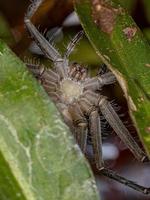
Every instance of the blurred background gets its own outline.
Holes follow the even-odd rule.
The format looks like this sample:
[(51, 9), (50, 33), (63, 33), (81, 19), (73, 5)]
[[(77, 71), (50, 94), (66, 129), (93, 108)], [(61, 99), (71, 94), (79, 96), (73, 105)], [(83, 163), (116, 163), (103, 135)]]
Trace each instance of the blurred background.
[[(17, 55), (26, 63), (43, 63), (47, 66), (51, 67), (51, 63), (45, 58), (40, 50), (31, 39), (25, 29), (23, 18), (28, 6), (32, 2), (29, 0), (0, 0), (0, 39), (4, 40)], [(49, 40), (53, 40), (57, 48), (63, 53), (67, 44), (70, 40), (78, 31), (82, 29), (78, 18), (73, 9), (73, 0), (45, 0), (43, 4), (33, 18), (32, 21), (37, 26), (39, 31)], [(130, 152), (115, 134), (104, 119), (103, 124), (103, 131), (104, 135), (103, 144), (103, 155), (106, 166), (118, 172), (119, 174), (139, 183), (144, 186), (150, 186), (150, 169), (148, 165), (137, 162)], [(148, 200), (150, 198), (143, 195), (106, 177), (100, 176), (96, 170), (92, 159), (89, 160), (92, 167), (102, 199), (103, 200), (125, 200), (129, 199), (136, 200)], [(115, 0), (124, 4), (124, 6), (132, 16), (143, 32), (148, 41), (150, 41), (150, 0)], [(78, 62), (88, 67), (89, 71), (92, 75), (96, 75), (99, 72), (103, 65), (91, 46), (86, 37), (84, 37), (71, 56), (69, 60)], [(110, 101), (113, 101), (114, 105), (124, 123), (137, 142), (141, 145), (134, 127), (128, 113), (127, 104), (120, 87), (117, 83), (115, 84), (104, 88), (103, 93), (108, 96)], [(88, 151), (88, 157), (92, 157), (90, 141), (89, 140)]]

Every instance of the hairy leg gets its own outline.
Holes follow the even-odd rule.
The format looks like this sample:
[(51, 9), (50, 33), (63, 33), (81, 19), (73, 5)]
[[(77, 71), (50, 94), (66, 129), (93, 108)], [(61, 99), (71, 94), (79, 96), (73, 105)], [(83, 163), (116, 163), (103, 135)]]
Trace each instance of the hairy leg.
[(101, 125), (99, 113), (95, 110), (91, 112), (89, 117), (89, 121), (90, 125), (89, 126), (92, 142), (94, 156), (96, 165), (98, 169), (99, 169), (103, 168), (104, 164), (103, 159), (99, 159), (102, 158), (102, 148), (101, 148), (102, 146)]
[(45, 82), (50, 83), (48, 82), (53, 82), (57, 84), (59, 83), (60, 79), (59, 73), (58, 75), (55, 71), (54, 71), (50, 69), (46, 69), (43, 74), (42, 77), (42, 78), (44, 81)]
[(25, 63), (28, 69), (33, 75), (33, 76), (39, 80), (41, 79), (42, 75), (45, 70), (45, 66), (43, 65), (36, 64), (32, 63)]
[(74, 49), (77, 44), (83, 36), (84, 32), (83, 31), (79, 31), (81, 32), (78, 32), (70, 42), (67, 47), (67, 50), (65, 54), (64, 53), (64, 58), (67, 59), (70, 55)]
[(134, 182), (123, 177), (119, 175), (115, 172), (109, 169), (105, 168), (104, 163), (102, 156), (102, 144), (101, 133), (100, 118), (97, 111), (92, 111), (89, 117), (90, 125), (90, 130), (92, 138), (92, 143), (95, 160), (95, 161), (97, 168), (100, 172), (102, 174), (118, 182), (128, 186), (129, 187), (133, 188), (135, 190), (141, 192), (145, 194), (150, 194), (150, 188), (147, 188), (139, 185)]
[(58, 74), (54, 71), (48, 68), (47, 70), (46, 67), (43, 65), (30, 64), (26, 64), (29, 70), (38, 80), (40, 80), (43, 86), (45, 85), (48, 89), (48, 87), (50, 88), (54, 86), (56, 89), (58, 82), (59, 84), (60, 78), (59, 74)]
[(98, 76), (91, 78), (87, 79), (84, 84), (84, 88), (87, 90), (94, 90), (92, 91), (100, 90), (104, 85), (108, 85), (114, 83), (116, 80), (115, 76), (110, 72), (108, 72), (100, 76)]
[(56, 60), (61, 58), (61, 56), (57, 50), (51, 45), (49, 43), (37, 29), (33, 24), (32, 25), (31, 19), (34, 14), (38, 9), (40, 6), (44, 1), (45, 0), (37, 0), (33, 2), (28, 9), (27, 14), (25, 16), (24, 21), (27, 28), (27, 29), (33, 38), (37, 43), (46, 56), (53, 61), (57, 61)]
[(124, 143), (134, 155), (136, 159), (142, 162), (147, 161), (147, 157), (145, 154), (136, 142), (127, 129), (120, 119), (116, 112), (109, 101), (103, 96), (91, 91), (85, 91), (83, 95), (84, 97), (84, 99), (86, 99), (93, 105), (98, 106), (101, 112), (110, 125), (114, 130), (116, 133)]
[(110, 178), (118, 182), (131, 188), (142, 193), (146, 195), (149, 195), (150, 193), (150, 188), (149, 188), (139, 185), (136, 183), (123, 177), (119, 175), (115, 172), (109, 169), (105, 168), (101, 170), (101, 173), (105, 176)]
[(75, 128), (75, 135), (77, 142), (79, 145), (83, 153), (84, 152), (85, 154), (86, 149), (87, 137), (88, 129), (87, 124), (87, 120), (86, 120), (82, 111), (78, 103), (72, 105), (70, 105), (68, 109), (69, 113), (70, 113), (73, 120), (73, 121)]
[(67, 76), (67, 70), (65, 65), (64, 64), (64, 60), (61, 56), (59, 52), (51, 45), (37, 29), (33, 24), (32, 25), (31, 19), (34, 14), (38, 9), (44, 1), (45, 0), (35, 0), (30, 6), (28, 10), (26, 16), (25, 14), (24, 22), (26, 26), (26, 27), (30, 34), (36, 42), (48, 59), (49, 58), (52, 62), (53, 60), (56, 69), (62, 78), (68, 77)]
[(99, 106), (101, 111), (105, 118), (114, 130), (116, 133), (125, 144), (127, 146), (137, 159), (138, 160), (142, 162), (147, 161), (147, 158), (145, 154), (136, 142), (122, 122), (113, 108), (110, 102), (106, 100), (106, 98), (102, 96), (99, 102)]

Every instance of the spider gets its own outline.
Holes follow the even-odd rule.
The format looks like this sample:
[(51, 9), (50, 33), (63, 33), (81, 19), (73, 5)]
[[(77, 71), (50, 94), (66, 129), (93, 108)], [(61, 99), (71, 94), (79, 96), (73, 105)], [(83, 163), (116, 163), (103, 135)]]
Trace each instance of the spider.
[(24, 19), (25, 25), (31, 36), (36, 42), (47, 58), (53, 62), (53, 70), (46, 68), (43, 66), (37, 66), (33, 64), (29, 64), (27, 65), (37, 79), (39, 79), (44, 88), (56, 105), (68, 125), (72, 131), (83, 153), (86, 153), (87, 138), (89, 134), (91, 135), (92, 145), (96, 167), (100, 172), (102, 174), (134, 189), (145, 194), (150, 194), (150, 189), (140, 185), (119, 175), (115, 172), (105, 167), (102, 155), (102, 142), (101, 119), (101, 114), (104, 117), (116, 133), (130, 150), (138, 161), (145, 162), (149, 160), (143, 151), (136, 142), (120, 119), (112, 105), (108, 100), (106, 96), (103, 96), (100, 92), (103, 86), (111, 84), (115, 82), (115, 76), (110, 71), (101, 75), (90, 77), (85, 68), (77, 63), (70, 64), (68, 58), (69, 56), (83, 35), (83, 31), (80, 31), (72, 40), (68, 45), (66, 52), (62, 58), (61, 54), (56, 50), (54, 46), (50, 44), (31, 22), (32, 17), (44, 0), (37, 0), (31, 4)]

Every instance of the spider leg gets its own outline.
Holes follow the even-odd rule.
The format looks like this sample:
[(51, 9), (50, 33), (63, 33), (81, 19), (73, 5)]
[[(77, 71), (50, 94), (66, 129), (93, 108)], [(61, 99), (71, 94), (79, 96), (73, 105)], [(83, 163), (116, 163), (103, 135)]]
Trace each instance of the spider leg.
[(82, 111), (78, 103), (72, 105), (70, 105), (68, 109), (69, 113), (70, 113), (74, 123), (75, 127), (75, 135), (77, 142), (79, 145), (83, 153), (85, 153), (86, 149), (87, 137), (88, 129), (87, 124), (87, 120), (86, 120)]
[(104, 74), (103, 74), (98, 78), (100, 79), (101, 77), (101, 82), (102, 86), (100, 87), (103, 87), (105, 85), (114, 84), (112, 83), (116, 82), (116, 78), (112, 72), (108, 72)]
[(66, 77), (67, 76), (67, 72), (66, 65), (65, 67), (67, 61), (63, 59), (58, 51), (51, 45), (37, 29), (33, 24), (31, 21), (31, 19), (34, 14), (38, 9), (43, 2), (45, 0), (37, 0), (33, 2), (29, 8), (26, 15), (25, 14), (24, 22), (26, 26), (26, 27), (30, 34), (34, 39), (43, 52), (46, 56), (48, 58), (52, 61), (53, 61), (56, 69), (62, 78)]
[(104, 74), (103, 75), (87, 79), (84, 84), (84, 88), (87, 90), (91, 90), (95, 91), (96, 90), (100, 90), (104, 85), (108, 85), (114, 83), (116, 80), (115, 76), (111, 73), (113, 72), (108, 72)]
[(41, 65), (40, 67), (40, 65), (32, 64), (26, 64), (29, 70), (35, 77), (36, 78), (39, 80), (45, 90), (50, 97), (56, 104), (57, 107), (57, 105), (60, 101), (60, 95), (58, 89), (57, 91), (58, 85), (58, 83), (60, 79), (60, 76), (54, 72), (54, 71), (50, 69), (46, 69), (45, 66)]
[(64, 53), (63, 65), (66, 66), (68, 65), (68, 58), (74, 49), (76, 45), (82, 37), (84, 33), (85, 32), (82, 31), (78, 32), (70, 42), (67, 47), (67, 50), (65, 54)]
[(95, 110), (91, 112), (89, 118), (90, 126), (90, 130), (92, 138), (92, 143), (94, 155), (95, 161), (97, 168), (103, 175), (108, 177), (127, 186), (132, 188), (137, 191), (141, 192), (145, 194), (150, 194), (150, 188), (147, 188), (139, 185), (134, 182), (123, 177), (119, 175), (115, 172), (111, 170), (104, 167), (104, 162), (102, 156), (102, 145), (101, 130), (100, 121), (100, 117), (97, 111)]
[(86, 151), (86, 147), (87, 137), (87, 123), (85, 122), (81, 123), (79, 123), (77, 127), (76, 134), (77, 132), (77, 140), (80, 147), (83, 153), (87, 152)]
[(82, 99), (88, 100), (91, 104), (99, 107), (103, 115), (110, 125), (114, 130), (116, 133), (125, 144), (139, 161), (144, 162), (148, 161), (148, 159), (144, 152), (142, 150), (131, 135), (120, 119), (109, 101), (103, 96), (89, 90), (88, 92), (88, 90), (84, 92), (84, 98)]
[(60, 77), (57, 73), (50, 69), (46, 69), (44, 65), (28, 64), (26, 64), (29, 70), (38, 80), (41, 80), (42, 85), (46, 87), (49, 87), (50, 89), (51, 86), (56, 88), (57, 86), (58, 81), (59, 83)]
[(46, 92), (47, 92), (50, 96), (51, 92), (56, 92), (57, 88), (57, 84), (52, 82), (47, 83), (49, 82), (46, 82), (42, 83), (42, 84)]
[(136, 183), (123, 177), (119, 175), (115, 172), (109, 169), (105, 168), (101, 170), (101, 172), (103, 175), (108, 177), (118, 182), (131, 188), (142, 193), (146, 195), (149, 195), (150, 193), (150, 188), (149, 188), (139, 185)]
[(91, 137), (92, 141), (93, 151), (95, 159), (95, 162), (98, 169), (99, 169), (103, 168), (104, 164), (102, 157), (102, 146), (101, 129), (100, 118), (99, 113), (95, 110), (91, 112), (89, 117), (90, 129)]
[(66, 53), (64, 54), (64, 58), (67, 59), (74, 49), (76, 45), (80, 40), (82, 37), (84, 33), (85, 32), (81, 31), (77, 33), (74, 37), (69, 44), (68, 44)]
[(25, 63), (29, 71), (38, 79), (40, 79), (40, 78), (42, 75), (45, 69), (46, 68), (42, 65), (35, 64), (31, 63)]
[(24, 19), (24, 22), (26, 26), (28, 31), (29, 31), (31, 35), (35, 40), (41, 49), (47, 57), (53, 61), (55, 61), (59, 59), (62, 59), (61, 56), (57, 50), (51, 45), (50, 44), (37, 29), (33, 24), (32, 25), (31, 19), (34, 14), (38, 9), (40, 6), (44, 1), (45, 0), (37, 0), (33, 2), (30, 6)]
[(56, 104), (56, 106), (59, 111), (59, 112), (62, 116), (62, 118), (65, 123), (65, 125), (66, 123), (72, 133), (74, 134), (75, 127), (74, 129), (74, 127), (72, 118), (68, 110), (68, 106), (65, 104), (61, 102), (60, 102)]
[(55, 92), (57, 91), (52, 91), (50, 90), (48, 91), (49, 90), (46, 91), (48, 95), (49, 95), (52, 100), (56, 105), (57, 107), (57, 103), (61, 102), (60, 101), (60, 97), (59, 93)]
[(101, 96), (99, 103), (99, 106), (101, 111), (105, 118), (114, 130), (116, 133), (125, 144), (127, 146), (137, 159), (138, 160), (142, 162), (147, 161), (148, 158), (136, 142), (122, 122), (115, 111), (112, 106), (109, 102), (105, 97)]
[(58, 83), (60, 81), (60, 77), (59, 74), (58, 74), (52, 70), (51, 69), (47, 69), (43, 72), (42, 77), (42, 78), (44, 81), (49, 83), (50, 82)]

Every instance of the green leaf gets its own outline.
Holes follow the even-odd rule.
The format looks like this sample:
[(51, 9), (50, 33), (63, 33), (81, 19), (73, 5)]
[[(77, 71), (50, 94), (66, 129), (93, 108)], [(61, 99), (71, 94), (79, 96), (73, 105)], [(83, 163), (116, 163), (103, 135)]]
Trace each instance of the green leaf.
[(12, 45), (14, 43), (14, 39), (12, 34), (11, 31), (11, 30), (8, 24), (5, 19), (1, 14), (0, 12), (0, 39), (1, 39), (7, 43), (7, 44)]
[(121, 6), (116, 3), (115, 4), (116, 0), (97, 0), (93, 1), (89, 0), (76, 0), (75, 5), (76, 11), (81, 21), (83, 27), (91, 43), (102, 60), (115, 74), (123, 90), (128, 103), (130, 113), (138, 131), (141, 141), (142, 141), (147, 152), (150, 156), (150, 48), (148, 43), (139, 29), (131, 17), (126, 12)]
[(115, 0), (113, 1), (117, 3), (122, 5), (121, 6), (128, 10), (130, 13), (134, 10), (137, 2), (137, 0), (124, 0), (126, 1), (120, 0)]
[(24, 65), (7, 47), (1, 40), (0, 43), (0, 130), (0, 197), (1, 200), (43, 200), (60, 200), (97, 200), (98, 196), (93, 176), (88, 165), (68, 130), (61, 120), (59, 115), (55, 107), (41, 87), (38, 84), (29, 73)]
[(148, 0), (143, 0), (142, 2), (144, 6), (144, 11), (145, 11), (148, 22), (150, 23), (150, 1)]
[(150, 28), (144, 28), (143, 31), (144, 35), (147, 39), (150, 44)]

